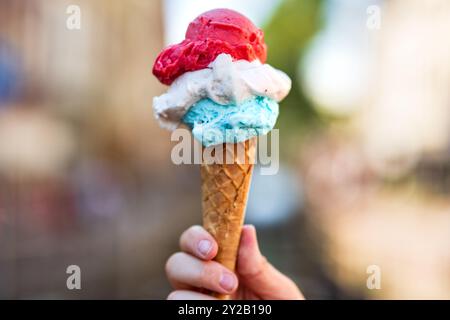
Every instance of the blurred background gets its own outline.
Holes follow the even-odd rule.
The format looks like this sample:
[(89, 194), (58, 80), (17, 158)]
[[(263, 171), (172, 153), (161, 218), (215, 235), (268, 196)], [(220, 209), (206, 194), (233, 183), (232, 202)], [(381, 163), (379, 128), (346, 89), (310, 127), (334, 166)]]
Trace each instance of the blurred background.
[[(450, 299), (450, 3), (446, 0), (357, 0), (230, 0), (226, 1), (142, 0), (50, 1), (0, 0), (0, 298), (66, 299), (113, 298), (164, 299), (171, 290), (164, 276), (164, 264), (169, 255), (176, 251), (179, 234), (192, 224), (201, 224), (199, 166), (172, 164), (170, 134), (159, 128), (151, 113), (152, 97), (166, 90), (150, 73), (155, 58), (164, 46), (182, 40), (188, 22), (205, 10), (224, 6), (242, 12), (264, 29), (269, 50), (268, 63), (288, 73), (293, 80), (292, 93), (281, 104), (279, 121), (281, 166), (278, 175), (262, 176), (256, 169), (246, 219), (257, 227), (263, 253), (279, 269), (294, 279), (309, 299), (375, 299)], [(81, 290), (66, 289), (66, 267), (73, 264), (81, 266)], [(381, 268), (381, 289), (369, 290), (366, 284), (370, 265)], [(65, 25), (74, 12), (66, 10), (72, 3), (80, 7), (81, 28), (72, 30)]]

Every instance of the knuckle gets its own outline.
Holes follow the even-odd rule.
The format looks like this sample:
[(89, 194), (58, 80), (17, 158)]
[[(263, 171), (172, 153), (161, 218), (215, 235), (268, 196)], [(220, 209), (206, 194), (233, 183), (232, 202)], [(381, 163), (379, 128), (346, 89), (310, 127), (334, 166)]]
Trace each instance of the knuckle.
[(215, 273), (216, 273), (211, 263), (204, 263), (201, 270), (199, 274), (199, 279), (200, 284), (204, 285), (206, 284), (210, 284)]
[(269, 263), (267, 258), (265, 257), (267, 256), (261, 255), (260, 266), (261, 269), (265, 269), (268, 265)]
[(261, 255), (258, 262), (251, 267), (248, 271), (243, 274), (242, 275), (249, 279), (254, 279), (259, 277), (265, 273), (269, 266), (269, 264), (268, 260), (265, 256)]
[(261, 255), (259, 260), (259, 264), (258, 262), (255, 270), (255, 274), (258, 275), (264, 273), (267, 269), (269, 265), (268, 259), (263, 255)]
[(197, 237), (207, 237), (210, 235), (206, 229), (199, 225), (195, 225), (190, 227), (190, 234)]
[(212, 261), (211, 262), (207, 262), (203, 264), (201, 271), (199, 274), (199, 281), (201, 284), (203, 286), (211, 288), (217, 286), (219, 282), (220, 276), (222, 272), (222, 266), (216, 262)]
[(183, 247), (183, 245), (187, 245), (188, 244), (190, 239), (191, 239), (201, 232), (202, 232), (202, 227), (198, 225), (195, 225), (188, 228), (188, 229), (184, 231), (180, 237), (179, 242), (180, 247)]
[(203, 229), (204, 228), (199, 225), (194, 225), (189, 228), (189, 229), (194, 232), (201, 231), (205, 230)]
[(203, 231), (203, 228), (201, 226), (197, 225), (194, 225), (189, 228), (188, 228), (186, 232), (190, 234), (197, 234)]

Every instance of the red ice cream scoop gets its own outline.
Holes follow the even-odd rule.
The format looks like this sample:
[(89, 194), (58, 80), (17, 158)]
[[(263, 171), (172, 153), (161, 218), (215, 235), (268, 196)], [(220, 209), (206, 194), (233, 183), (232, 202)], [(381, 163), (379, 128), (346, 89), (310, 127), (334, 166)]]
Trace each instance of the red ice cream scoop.
[(184, 73), (189, 71), (193, 71), (206, 68), (221, 53), (229, 54), (236, 60), (244, 60), (251, 61), (258, 59), (263, 63), (266, 61), (267, 49), (264, 39), (263, 31), (257, 28), (249, 19), (237, 12), (229, 9), (215, 9), (202, 14), (190, 23), (186, 32), (185, 39), (181, 43), (169, 46), (160, 53), (155, 62), (153, 68), (153, 74), (164, 84), (169, 85), (178, 77)]

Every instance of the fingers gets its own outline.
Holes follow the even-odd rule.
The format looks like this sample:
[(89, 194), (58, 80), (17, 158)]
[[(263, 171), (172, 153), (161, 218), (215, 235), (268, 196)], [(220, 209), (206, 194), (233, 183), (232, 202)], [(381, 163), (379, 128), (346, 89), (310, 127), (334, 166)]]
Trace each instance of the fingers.
[(180, 246), (182, 251), (189, 253), (203, 260), (212, 260), (216, 255), (218, 250), (218, 246), (214, 238), (203, 228), (199, 226), (192, 226), (183, 233), (180, 238)]
[[(230, 294), (236, 290), (238, 283), (237, 277), (227, 269), (218, 263), (211, 260), (216, 256), (218, 249), (216, 241), (206, 230), (199, 226), (193, 226), (184, 232), (180, 238), (180, 245), (182, 252), (176, 253), (169, 258), (166, 265), (166, 272), (170, 282), (177, 289), (187, 289), (204, 288), (219, 293)], [(194, 291), (183, 290), (179, 290), (174, 293), (175, 297), (188, 295), (192, 295)], [(205, 298), (200, 293), (196, 293), (198, 297)]]
[(237, 268), (237, 273), (242, 284), (246, 286), (263, 299), (305, 299), (295, 284), (287, 277), (274, 268), (260, 252), (257, 240), (255, 227), (248, 225), (243, 227), (241, 236), (240, 247), (238, 255)]
[(237, 277), (230, 271), (215, 261), (202, 261), (186, 253), (180, 252), (171, 256), (167, 262), (166, 267), (166, 272), (169, 280), (175, 288), (185, 288), (191, 286), (198, 288), (205, 288), (220, 293), (228, 294), (234, 292), (238, 285)]
[(194, 291), (182, 290), (179, 290), (171, 292), (167, 298), (167, 300), (217, 300), (216, 298), (200, 293)]

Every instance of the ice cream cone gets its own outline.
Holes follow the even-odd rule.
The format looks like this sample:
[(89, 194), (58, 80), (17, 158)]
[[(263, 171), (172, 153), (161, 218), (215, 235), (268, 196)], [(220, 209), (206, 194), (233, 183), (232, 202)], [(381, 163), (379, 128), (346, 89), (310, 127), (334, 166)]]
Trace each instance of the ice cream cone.
[[(219, 249), (215, 260), (223, 265), (230, 270), (234, 272), (236, 263), (241, 231), (243, 223), (254, 163), (256, 147), (256, 138), (252, 138), (244, 142), (228, 145), (228, 150), (224, 147), (224, 154), (232, 157), (232, 163), (201, 164), (202, 196), (203, 225), (207, 231), (211, 233), (217, 241)], [(229, 296), (220, 294), (214, 294), (214, 296), (220, 299), (229, 299)], [(242, 153), (237, 152), (238, 148), (242, 148)], [(230, 149), (234, 150), (233, 154), (230, 154)]]
[[(255, 157), (256, 145), (256, 137), (267, 134), (274, 127), (279, 111), (279, 103), (290, 91), (292, 83), (288, 75), (265, 63), (267, 55), (267, 47), (264, 41), (264, 33), (247, 18), (238, 12), (228, 9), (215, 9), (201, 14), (190, 23), (187, 29), (185, 39), (180, 43), (168, 46), (158, 56), (153, 66), (153, 73), (162, 83), (170, 86), (167, 92), (153, 100), (154, 113), (161, 126), (172, 130), (177, 128), (182, 123), (188, 126), (194, 138), (202, 144), (204, 158), (201, 166), (203, 226), (216, 238), (219, 248), (215, 260), (234, 272)], [(226, 157), (225, 161), (204, 162), (209, 150), (209, 155)], [(214, 294), (218, 299), (228, 299), (230, 296)]]

